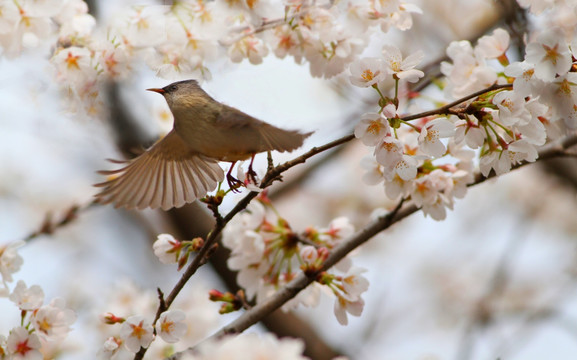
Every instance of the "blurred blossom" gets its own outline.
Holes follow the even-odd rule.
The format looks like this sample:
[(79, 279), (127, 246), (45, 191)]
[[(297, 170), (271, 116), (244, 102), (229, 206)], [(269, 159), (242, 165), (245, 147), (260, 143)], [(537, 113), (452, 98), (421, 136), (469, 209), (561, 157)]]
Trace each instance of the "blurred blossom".
[(43, 356), (39, 350), (41, 347), (41, 343), (39, 337), (33, 333), (29, 333), (27, 329), (23, 327), (15, 327), (10, 333), (7, 339), (6, 346), (6, 351), (8, 355), (8, 359), (15, 360), (42, 360)]
[(266, 334), (262, 335), (251, 333), (243, 333), (236, 336), (228, 336), (220, 339), (207, 341), (202, 343), (198, 346), (198, 351), (193, 357), (194, 360), (226, 360), (236, 358), (241, 354), (243, 358), (249, 359), (270, 360), (306, 360), (307, 358), (302, 355), (304, 348), (303, 340), (286, 338), (278, 339), (273, 334)]
[(358, 298), (354, 297), (350, 299), (346, 296), (342, 295), (338, 295), (335, 299), (334, 312), (336, 317), (338, 321), (341, 325), (348, 325), (348, 318), (347, 314), (355, 316), (360, 316), (364, 307), (364, 301), (362, 298)]
[(37, 334), (44, 339), (55, 340), (62, 340), (71, 330), (71, 325), (76, 321), (76, 314), (71, 310), (64, 307), (65, 303), (63, 299), (57, 298), (52, 300), (50, 304), (40, 307), (34, 314), (32, 322)]
[(0, 245), (0, 274), (4, 283), (13, 281), (12, 274), (16, 273), (20, 268), (23, 262), (22, 257), (17, 253), (17, 249), (21, 247), (25, 244), (24, 241), (18, 241), (4, 245)]
[(18, 305), (21, 310), (34, 310), (39, 308), (42, 304), (44, 300), (44, 293), (40, 286), (34, 285), (28, 288), (23, 280), (19, 280), (15, 288), (9, 298), (13, 302)]
[(557, 75), (564, 76), (569, 70), (572, 63), (571, 54), (568, 46), (564, 38), (558, 29), (551, 29), (542, 33), (537, 37), (537, 41), (529, 43), (526, 48), (526, 61), (535, 66), (535, 76), (540, 79), (546, 81), (552, 81)]
[(505, 30), (499, 28), (494, 30), (492, 34), (483, 36), (479, 39), (475, 50), (483, 56), (488, 59), (497, 58), (503, 55), (507, 50), (509, 46), (510, 36)]

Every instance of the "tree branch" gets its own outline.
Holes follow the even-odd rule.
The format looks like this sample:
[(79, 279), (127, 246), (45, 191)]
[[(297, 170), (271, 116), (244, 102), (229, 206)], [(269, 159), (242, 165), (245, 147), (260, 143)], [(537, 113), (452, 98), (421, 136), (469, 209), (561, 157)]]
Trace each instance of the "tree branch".
[[(403, 200), (401, 200), (393, 211), (374, 220), (333, 249), (331, 253), (319, 271), (308, 275), (300, 273), (290, 282), (277, 291), (274, 295), (244, 313), (232, 322), (207, 339), (208, 340), (220, 337), (229, 334), (242, 332), (272, 312), (278, 309), (315, 280), (320, 272), (325, 271), (341, 260), (350, 252), (390, 226), (416, 212), (421, 209), (412, 204), (402, 208)], [(566, 155), (566, 150), (577, 143), (577, 133), (569, 136), (558, 144), (553, 144), (542, 149), (539, 154), (541, 159)], [(484, 177), (476, 173), (474, 186), (492, 177)], [(168, 359), (177, 360), (187, 352), (191, 352), (194, 349), (189, 349), (184, 352), (178, 353)], [(529, 164), (528, 161), (515, 166), (513, 170)]]

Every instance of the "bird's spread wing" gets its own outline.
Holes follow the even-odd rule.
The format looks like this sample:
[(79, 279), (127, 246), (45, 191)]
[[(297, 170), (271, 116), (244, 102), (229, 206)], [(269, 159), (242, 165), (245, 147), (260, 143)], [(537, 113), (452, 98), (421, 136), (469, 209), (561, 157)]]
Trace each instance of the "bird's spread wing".
[(116, 170), (99, 172), (102, 174), (116, 177), (95, 186), (104, 188), (96, 196), (101, 203), (114, 203), (115, 207), (121, 207), (142, 209), (147, 207), (167, 210), (173, 207), (180, 207), (204, 196), (208, 192), (214, 190), (218, 182), (224, 180), (224, 173), (217, 161), (193, 152), (189, 148), (176, 133), (172, 131), (148, 150), (136, 158), (128, 162), (123, 168)]

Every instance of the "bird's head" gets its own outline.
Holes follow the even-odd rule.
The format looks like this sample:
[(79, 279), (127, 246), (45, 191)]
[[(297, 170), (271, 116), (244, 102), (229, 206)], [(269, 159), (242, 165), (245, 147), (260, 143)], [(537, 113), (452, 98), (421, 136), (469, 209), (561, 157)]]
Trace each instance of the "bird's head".
[(210, 99), (210, 96), (203, 91), (196, 80), (185, 80), (170, 84), (162, 88), (150, 88), (146, 90), (159, 93), (164, 96), (169, 106), (173, 110), (178, 107), (184, 106), (184, 107), (196, 105), (200, 99), (205, 100)]

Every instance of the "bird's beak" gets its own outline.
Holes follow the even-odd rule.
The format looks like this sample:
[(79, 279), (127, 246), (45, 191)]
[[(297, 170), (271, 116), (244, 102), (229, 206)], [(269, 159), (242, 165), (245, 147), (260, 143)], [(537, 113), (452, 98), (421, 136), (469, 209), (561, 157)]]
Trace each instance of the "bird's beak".
[(163, 94), (167, 92), (164, 89), (160, 88), (150, 88), (145, 90), (150, 91), (156, 92), (160, 94)]

